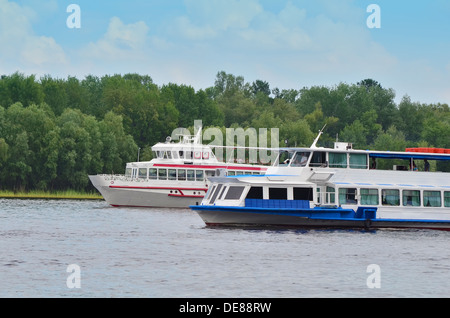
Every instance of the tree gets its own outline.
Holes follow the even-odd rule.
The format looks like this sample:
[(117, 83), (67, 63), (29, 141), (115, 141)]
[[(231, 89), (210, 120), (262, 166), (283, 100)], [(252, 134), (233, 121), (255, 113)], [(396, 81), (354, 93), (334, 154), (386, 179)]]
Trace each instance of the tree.
[(25, 106), (33, 104), (39, 104), (43, 102), (44, 93), (43, 94), (41, 85), (35, 80), (35, 76), (31, 75), (27, 77), (20, 73), (16, 72), (10, 76), (2, 76), (0, 82), (0, 105), (4, 105), (7, 109), (11, 105), (18, 102)]
[(357, 119), (350, 125), (346, 125), (345, 127), (339, 135), (339, 140), (340, 140), (353, 143), (354, 148), (357, 149), (362, 149), (366, 147), (367, 143), (367, 132), (365, 128), (361, 122)]
[(268, 97), (271, 93), (270, 86), (268, 82), (260, 80), (256, 80), (256, 81), (252, 83), (251, 88), (253, 95), (258, 95), (256, 94), (261, 93), (264, 95)]
[(376, 80), (370, 79), (365, 79), (357, 83), (357, 85), (365, 87), (368, 91), (369, 90), (373, 87), (375, 87), (382, 88), (380, 84)]
[(103, 168), (95, 173), (103, 172), (104, 173), (119, 173), (124, 171), (126, 162), (135, 161), (138, 147), (130, 135), (126, 135), (123, 127), (122, 116), (118, 115), (111, 111), (105, 115), (103, 120), (99, 124), (99, 129), (103, 146), (100, 159), (103, 164)]
[(53, 112), (58, 116), (62, 113), (69, 103), (68, 96), (66, 88), (66, 84), (64, 80), (51, 78), (48, 74), (40, 79), (41, 84), (44, 95), (44, 102), (49, 105)]

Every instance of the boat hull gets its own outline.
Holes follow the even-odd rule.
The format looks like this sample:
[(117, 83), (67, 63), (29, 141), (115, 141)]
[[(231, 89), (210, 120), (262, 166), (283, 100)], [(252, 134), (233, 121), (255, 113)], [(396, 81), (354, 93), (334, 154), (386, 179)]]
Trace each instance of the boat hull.
[(284, 209), (256, 208), (213, 206), (190, 206), (191, 209), (198, 213), (207, 226), (233, 226), (258, 227), (262, 226), (269, 227), (310, 228), (351, 228), (372, 229), (395, 228), (437, 229), (442, 230), (450, 230), (450, 221), (444, 220), (418, 220), (396, 219), (380, 219), (364, 215), (358, 216), (357, 212), (347, 209)]
[(102, 176), (89, 176), (92, 183), (101, 194), (107, 203), (116, 207), (122, 206), (137, 207), (153, 207), (176, 208), (187, 208), (191, 205), (199, 204), (207, 190), (204, 184), (191, 184), (184, 187), (169, 185), (153, 186), (155, 185), (140, 183), (124, 183), (116, 182), (112, 184)]

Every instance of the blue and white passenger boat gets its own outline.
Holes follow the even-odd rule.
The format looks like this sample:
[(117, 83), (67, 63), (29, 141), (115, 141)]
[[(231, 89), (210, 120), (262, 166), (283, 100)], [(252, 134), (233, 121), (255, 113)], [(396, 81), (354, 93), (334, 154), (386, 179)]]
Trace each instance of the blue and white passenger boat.
[[(450, 230), (450, 172), (423, 171), (432, 162), (432, 170), (437, 170), (437, 162), (450, 161), (450, 150), (439, 151), (418, 149), (419, 153), (410, 148), (406, 152), (354, 150), (351, 143), (336, 142), (334, 148), (315, 147), (320, 134), (310, 148), (292, 148), (280, 149), (279, 158), (275, 164), (267, 170), (265, 175), (217, 176), (210, 179), (211, 185), (200, 205), (191, 206), (208, 226), (273, 226), (296, 227), (349, 228), (420, 228)], [(424, 165), (421, 172), (415, 168), (416, 162)]]

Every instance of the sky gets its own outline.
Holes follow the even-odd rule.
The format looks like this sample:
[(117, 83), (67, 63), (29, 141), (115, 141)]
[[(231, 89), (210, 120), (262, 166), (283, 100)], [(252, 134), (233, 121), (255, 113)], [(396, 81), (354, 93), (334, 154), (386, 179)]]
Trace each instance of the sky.
[[(73, 76), (82, 79), (89, 75), (99, 76), (132, 73), (149, 75), (158, 86), (170, 83), (190, 85), (197, 90), (213, 86), (217, 73), (221, 71), (244, 77), (246, 83), (261, 80), (268, 82), (271, 88), (296, 89), (318, 85), (332, 87), (341, 83), (353, 84), (367, 78), (375, 79), (385, 88), (394, 88), (397, 104), (407, 94), (413, 102), (450, 104), (450, 0), (413, 1), (397, 0), (148, 0), (90, 0), (0, 0), (0, 75), (18, 72), (39, 77), (47, 74), (59, 79)], [(78, 5), (79, 10), (71, 10), (70, 4)], [(371, 9), (373, 4), (377, 5), (376, 10)]]

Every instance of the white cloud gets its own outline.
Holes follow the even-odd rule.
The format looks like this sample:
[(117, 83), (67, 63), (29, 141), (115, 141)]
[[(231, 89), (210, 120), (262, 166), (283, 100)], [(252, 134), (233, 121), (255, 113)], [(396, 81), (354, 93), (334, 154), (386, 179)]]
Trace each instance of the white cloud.
[(125, 24), (117, 17), (113, 17), (110, 21), (108, 28), (104, 36), (96, 42), (89, 43), (86, 47), (81, 50), (81, 56), (88, 58), (112, 60), (121, 60), (141, 57), (142, 59), (148, 39), (147, 34), (149, 30), (148, 26), (144, 22), (140, 21), (132, 24)]
[(263, 9), (257, 0), (186, 0), (184, 1), (188, 15), (178, 17), (175, 21), (174, 26), (170, 27), (173, 34), (177, 34), (189, 40), (209, 40), (231, 30), (248, 28), (251, 22)]
[(41, 70), (44, 72), (52, 68), (66, 64), (68, 60), (61, 46), (51, 37), (35, 35), (30, 21), (36, 18), (35, 12), (27, 7), (22, 7), (15, 3), (4, 0), (0, 0), (0, 71), (7, 72), (13, 72), (22, 68), (29, 68), (35, 70)]

